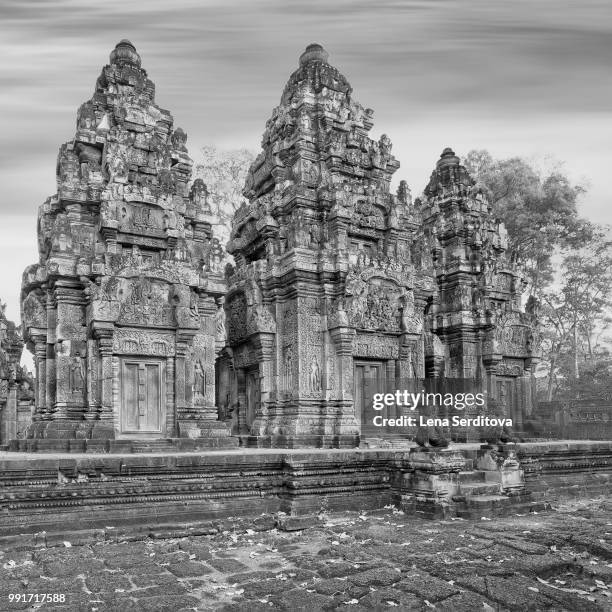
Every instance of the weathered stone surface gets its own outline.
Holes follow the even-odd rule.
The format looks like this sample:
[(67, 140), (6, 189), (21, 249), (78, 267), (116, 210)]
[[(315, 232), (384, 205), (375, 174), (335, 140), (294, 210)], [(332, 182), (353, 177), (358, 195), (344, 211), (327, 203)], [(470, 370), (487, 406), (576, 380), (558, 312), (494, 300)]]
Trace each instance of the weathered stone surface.
[(10, 440), (23, 437), (31, 421), (35, 406), (34, 380), (30, 373), (20, 363), (21, 355), (24, 344), (21, 335), (21, 329), (6, 317), (5, 313), (6, 305), (0, 302), (0, 447), (6, 446)]
[[(521, 430), (524, 414), (532, 412), (528, 378), (538, 360), (540, 342), (537, 327), (538, 303), (531, 299), (523, 313), (520, 296), (524, 288), (514, 253), (508, 252), (507, 233), (502, 223), (491, 215), (491, 207), (480, 186), (476, 184), (453, 151), (449, 147), (443, 151), (422, 197), (417, 204), (434, 260), (436, 288), (426, 327), (434, 334), (429, 339), (426, 360), (432, 374), (469, 379), (480, 378), (488, 380), (486, 387), (489, 391), (486, 406), (466, 407), (464, 415), (481, 414), (510, 418), (517, 429)], [(470, 428), (453, 432), (461, 439), (507, 441), (511, 434), (501, 427), (489, 429)], [(512, 402), (511, 397), (520, 400)]]
[(228, 292), (225, 303), (228, 326), (227, 366), (231, 361), (235, 373), (229, 388), (237, 432), (251, 435), (252, 444), (284, 446), (352, 446), (357, 444), (361, 406), (355, 407), (353, 395), (354, 365), (361, 359), (377, 359), (382, 363), (397, 363), (404, 377), (424, 374), (422, 330), (424, 305), (432, 290), (431, 256), (422, 250), (423, 265), (409, 256), (417, 228), (413, 205), (406, 190), (397, 198), (389, 193), (390, 178), (400, 165), (391, 153), (392, 144), (385, 134), (376, 142), (367, 135), (372, 126), (372, 110), (363, 108), (352, 96), (352, 89), (345, 77), (327, 62), (327, 53), (318, 45), (309, 45), (266, 126), (262, 151), (250, 169), (244, 192), (250, 202), (236, 213), (228, 249), (235, 257), (237, 267), (228, 271)]
[[(467, 379), (473, 383), (455, 391), (493, 390), (480, 413), (515, 418), (520, 428), (522, 413), (510, 414), (509, 393), (520, 394), (519, 411), (527, 407), (527, 382), (538, 355), (537, 304), (531, 300), (526, 314), (520, 307), (521, 280), (513, 256), (507, 252), (507, 236), (503, 225), (493, 218), (490, 204), (451, 150), (445, 148), (422, 198), (414, 202), (404, 180), (396, 195), (389, 193), (390, 180), (400, 165), (391, 153), (391, 140), (383, 134), (377, 142), (369, 137), (374, 112), (355, 101), (349, 81), (328, 62), (328, 53), (315, 43), (305, 50), (265, 128), (261, 152), (250, 168), (243, 193), (249, 200), (235, 213), (228, 249), (237, 264), (227, 268), (228, 291), (225, 300), (228, 343), (219, 360), (222, 387), (218, 391), (232, 417), (233, 431), (254, 446), (356, 446), (359, 435), (396, 435), (397, 429), (374, 426), (370, 395), (385, 388), (383, 382), (420, 392), (424, 380), (445, 377)], [(449, 434), (437, 425), (419, 428), (415, 440), (424, 446), (445, 447)], [(505, 441), (509, 434), (502, 427), (492, 430), (457, 428), (457, 437)], [(415, 427), (399, 429), (403, 437), (415, 437)], [(389, 416), (401, 417), (399, 408)]]
[(185, 131), (174, 127), (172, 115), (155, 103), (155, 90), (132, 43), (124, 40), (117, 45), (96, 83), (94, 95), (78, 109), (76, 137), (61, 147), (57, 165), (57, 192), (40, 207), (38, 226), (40, 262), (27, 268), (23, 275), (22, 306), (25, 338), (36, 362), (36, 412), (27, 436), (35, 441), (21, 446), (27, 450), (86, 450), (85, 439), (96, 453), (110, 450), (102, 441), (117, 438), (142, 441), (137, 451), (163, 448), (153, 440), (180, 437), (219, 444), (230, 432), (217, 418), (214, 369), (219, 301), (225, 290), (221, 267), (222, 249), (212, 233), (206, 186), (199, 179), (190, 184), (193, 163), (187, 152)]
[[(66, 593), (65, 605), (53, 605), (53, 609), (166, 610), (196, 609), (217, 610), (309, 609), (387, 610), (391, 609), (464, 611), (479, 610), (570, 610), (601, 611), (609, 609), (610, 577), (605, 559), (596, 554), (560, 545), (544, 554), (537, 548), (557, 533), (559, 542), (570, 543), (576, 535), (586, 543), (610, 539), (602, 528), (610, 520), (606, 498), (601, 498), (560, 504), (558, 510), (535, 516), (516, 516), (484, 522), (474, 529), (461, 521), (429, 521), (385, 510), (374, 513), (331, 513), (318, 528), (300, 532), (255, 532), (248, 527), (248, 522), (235, 520), (233, 532), (201, 536), (89, 545), (15, 551), (8, 545), (0, 546), (2, 609), (25, 609), (29, 606), (8, 606), (4, 595), (13, 591)], [(202, 578), (180, 577), (184, 550), (206, 548), (247, 568), (239, 574), (213, 569)], [(40, 577), (55, 552), (57, 559), (73, 568), (73, 573), (59, 578)], [(130, 558), (125, 567), (100, 571), (100, 563)], [(269, 561), (277, 561), (283, 568), (275, 572), (263, 572), (258, 568)], [(487, 533), (497, 543), (487, 551), (481, 546)], [(337, 567), (342, 577), (326, 577), (326, 568)], [(28, 567), (30, 578), (14, 579), (18, 570)], [(141, 557), (142, 566), (131, 565), (131, 557)], [(478, 545), (477, 558), (467, 552)], [(338, 548), (342, 540), (341, 555), (330, 554)], [(517, 544), (514, 549), (504, 545), (505, 540)], [(284, 550), (299, 545), (300, 553)], [(397, 552), (402, 548), (408, 552), (404, 558)], [(351, 561), (358, 558), (368, 559), (365, 563)], [(548, 568), (542, 574), (544, 557)], [(587, 509), (592, 518), (583, 518)], [(310, 570), (302, 569), (310, 560)]]
[(228, 573), (235, 573), (240, 571), (244, 571), (248, 568), (244, 564), (237, 560), (229, 558), (230, 559), (212, 559), (208, 560), (208, 564), (215, 569), (221, 572)]

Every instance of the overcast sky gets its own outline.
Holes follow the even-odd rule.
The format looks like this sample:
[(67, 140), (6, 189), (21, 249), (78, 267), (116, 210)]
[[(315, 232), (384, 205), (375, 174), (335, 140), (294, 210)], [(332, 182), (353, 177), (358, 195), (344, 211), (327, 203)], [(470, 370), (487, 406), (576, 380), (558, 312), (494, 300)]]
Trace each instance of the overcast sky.
[(2, 0), (0, 7), (0, 111), (2, 142), (0, 150), (0, 299), (8, 302), (8, 315), (18, 321), (18, 301), (21, 273), (26, 264), (36, 261), (36, 214), (39, 205), (55, 190), (55, 165), (59, 145), (74, 136), (77, 107), (92, 95), (97, 76), (116, 43), (124, 37), (133, 41), (157, 90), (157, 102), (172, 112), (176, 125), (185, 129), (192, 158), (205, 143), (230, 148), (244, 147), (257, 151), (266, 121), (306, 44), (321, 42), (330, 54), (330, 61), (351, 81), (356, 99), (375, 110), (373, 138), (387, 132), (402, 165), (395, 178), (406, 178), (415, 194), (421, 192), (443, 147), (452, 146), (460, 155), (481, 147), (500, 157), (522, 155), (547, 164), (551, 158), (563, 162), (572, 179), (589, 183), (589, 192), (581, 204), (581, 214), (599, 222), (612, 222), (608, 183), (612, 161), (612, 3), (608, 0), (514, 0), (502, 3), (489, 0), (358, 1), (280, 0), (107, 0), (99, 3), (64, 0)]

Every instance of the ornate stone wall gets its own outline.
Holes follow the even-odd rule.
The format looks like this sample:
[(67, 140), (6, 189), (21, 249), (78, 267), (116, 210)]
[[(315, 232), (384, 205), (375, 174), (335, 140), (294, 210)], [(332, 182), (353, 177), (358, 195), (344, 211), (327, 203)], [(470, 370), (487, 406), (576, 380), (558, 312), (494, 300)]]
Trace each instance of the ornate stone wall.
[(424, 374), (423, 312), (434, 290), (431, 257), (419, 232), (419, 219), (404, 182), (396, 196), (389, 192), (391, 177), (400, 165), (391, 153), (391, 141), (385, 134), (376, 142), (367, 135), (373, 124), (371, 109), (365, 109), (352, 97), (352, 89), (345, 77), (327, 62), (327, 52), (316, 43), (305, 50), (265, 128), (261, 153), (250, 168), (244, 191), (248, 201), (235, 215), (228, 249), (237, 264), (228, 270), (228, 291), (225, 302), (229, 343), (221, 362), (229, 389), (221, 391), (233, 410), (236, 430), (249, 436), (252, 444), (338, 446), (357, 444), (360, 429), (354, 382), (356, 362), (376, 362), (386, 375), (412, 377)]
[(4, 446), (12, 439), (23, 437), (25, 430), (30, 423), (34, 406), (34, 382), (28, 371), (20, 365), (23, 342), (19, 328), (5, 317), (5, 304), (0, 303), (0, 446)]
[(57, 165), (57, 192), (40, 207), (38, 225), (40, 261), (25, 270), (22, 289), (22, 310), (26, 343), (35, 356), (37, 385), (35, 421), (28, 435), (38, 438), (151, 438), (228, 436), (228, 429), (216, 419), (214, 370), (217, 302), (226, 290), (220, 267), (222, 250), (211, 230), (206, 186), (198, 179), (190, 186), (192, 163), (187, 151), (185, 131), (173, 127), (172, 114), (155, 104), (155, 87), (141, 66), (141, 58), (129, 41), (120, 41), (98, 79), (93, 96), (78, 111), (75, 138), (60, 148)]

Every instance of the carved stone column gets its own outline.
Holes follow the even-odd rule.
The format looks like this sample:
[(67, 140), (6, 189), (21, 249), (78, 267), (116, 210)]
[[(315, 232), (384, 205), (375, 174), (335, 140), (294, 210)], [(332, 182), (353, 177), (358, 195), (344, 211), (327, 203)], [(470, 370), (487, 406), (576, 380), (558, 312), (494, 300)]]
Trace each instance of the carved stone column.
[[(4, 410), (3, 418), (4, 430), (1, 434), (1, 440), (5, 443), (9, 440), (15, 439), (17, 431), (17, 396), (18, 386), (15, 380), (11, 380), (8, 387), (8, 392), (7, 399)], [(14, 378), (14, 373), (12, 377)]]
[(354, 328), (340, 325), (329, 329), (330, 334), (336, 348), (337, 362), (337, 369), (339, 380), (339, 400), (340, 414), (337, 420), (336, 431), (339, 437), (338, 445), (347, 447), (359, 445), (359, 438), (361, 431), (361, 424), (356, 419), (353, 393), (354, 373), (352, 350), (355, 333)]
[(43, 420), (48, 418), (47, 409), (47, 400), (46, 395), (47, 387), (46, 382), (47, 366), (46, 362), (47, 358), (47, 354), (46, 333), (42, 333), (34, 337), (34, 349), (36, 373), (36, 396), (35, 400), (36, 408), (35, 413), (33, 417), (33, 421)]
[(355, 330), (350, 327), (346, 327), (338, 326), (329, 330), (336, 347), (336, 354), (338, 357), (338, 363), (340, 398), (341, 400), (352, 403), (353, 399), (353, 360), (352, 353)]
[(100, 366), (101, 374), (99, 382), (100, 400), (97, 417), (92, 430), (92, 438), (102, 439), (115, 438), (115, 417), (113, 407), (113, 328), (112, 324), (98, 324), (94, 329), (94, 335), (97, 340), (101, 364)]

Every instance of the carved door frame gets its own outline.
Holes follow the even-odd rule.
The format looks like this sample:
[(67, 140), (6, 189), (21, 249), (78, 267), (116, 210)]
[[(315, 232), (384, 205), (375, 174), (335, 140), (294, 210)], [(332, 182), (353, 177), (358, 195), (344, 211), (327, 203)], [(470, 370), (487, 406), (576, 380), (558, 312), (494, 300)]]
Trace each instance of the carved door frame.
[[(140, 356), (120, 356), (119, 361), (119, 433), (118, 438), (132, 438), (153, 439), (166, 437), (167, 404), (166, 381), (166, 359), (160, 358)], [(128, 382), (127, 366), (137, 366), (137, 386), (135, 399), (137, 403), (138, 423), (136, 427), (129, 425), (127, 421), (130, 415), (127, 405), (126, 394), (129, 393)], [(151, 366), (157, 368), (157, 388), (156, 393), (152, 393), (153, 389), (147, 382), (148, 371)], [(147, 427), (146, 419), (151, 416), (147, 411), (154, 407), (156, 425)]]
[[(384, 392), (384, 384), (387, 371), (388, 360), (380, 359), (367, 359), (353, 358), (353, 392), (355, 416), (356, 420), (362, 425), (362, 431), (366, 425), (363, 419), (363, 414), (367, 407), (363, 395), (366, 385), (365, 380), (374, 369), (375, 375), (374, 377), (377, 381), (377, 387)], [(361, 368), (363, 368), (363, 376), (359, 373)]]

